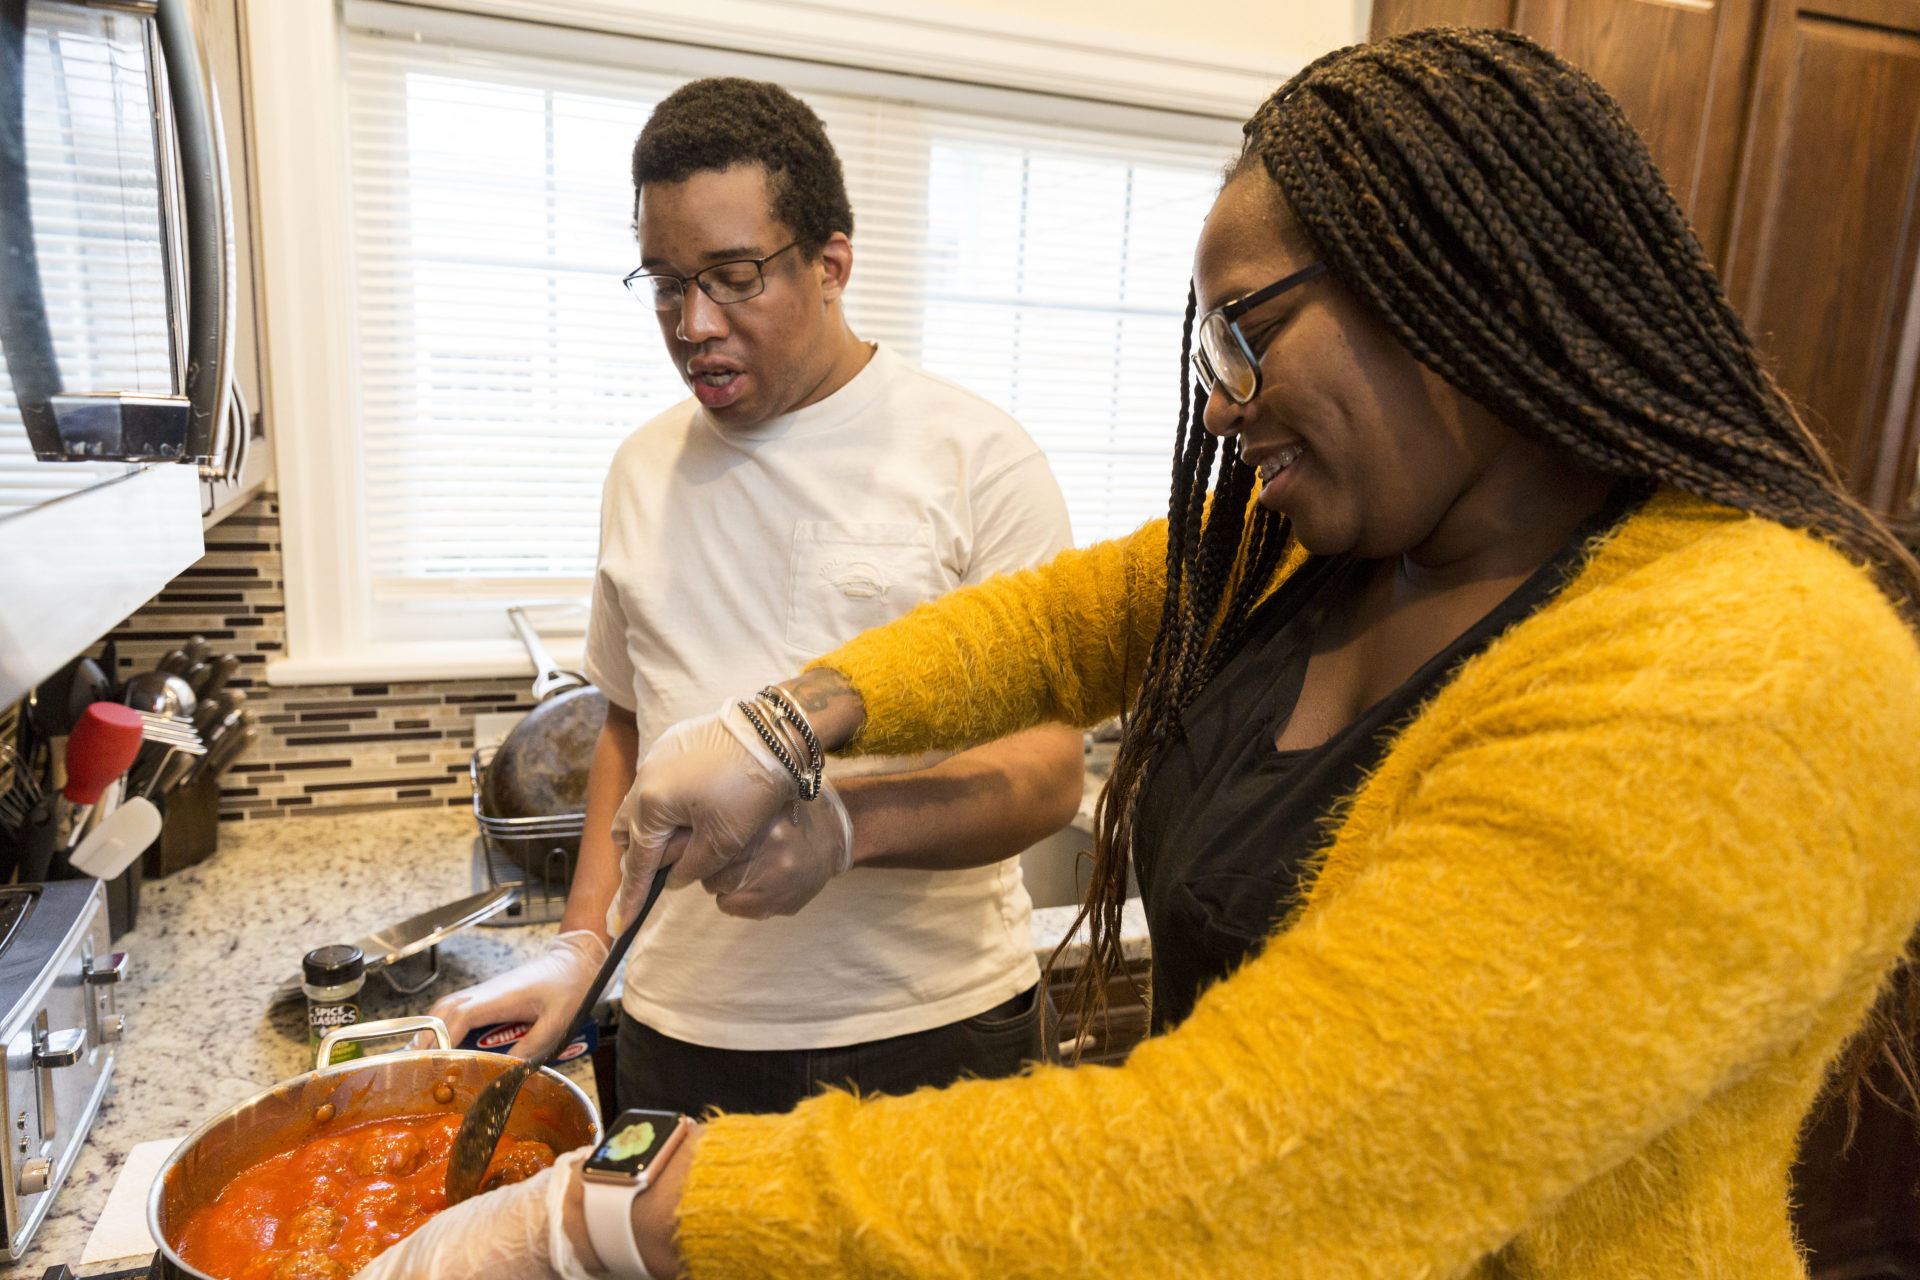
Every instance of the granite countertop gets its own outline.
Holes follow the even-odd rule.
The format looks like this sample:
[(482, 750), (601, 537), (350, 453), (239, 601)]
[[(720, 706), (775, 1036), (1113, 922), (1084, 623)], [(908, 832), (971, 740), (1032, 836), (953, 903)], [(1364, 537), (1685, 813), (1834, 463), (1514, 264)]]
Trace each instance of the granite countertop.
[[(85, 1146), (23, 1259), (0, 1271), (0, 1280), (39, 1275), (62, 1262), (87, 1275), (126, 1264), (77, 1264), (127, 1152), (142, 1141), (185, 1136), (215, 1115), (310, 1066), (302, 1002), (273, 1005), (274, 991), (298, 974), (301, 956), (314, 946), (350, 941), (474, 893), (473, 817), (461, 808), (386, 811), (223, 825), (219, 854), (200, 865), (142, 885), (135, 927), (114, 944), (130, 956), (117, 1007), (129, 1018), (112, 1081)], [(440, 944), (441, 979), (415, 997), (396, 996), (378, 974), (369, 978), (362, 1000), (363, 1017), (371, 1019), (421, 1012), (440, 995), (504, 970), (537, 952), (557, 924), (470, 928)], [(1071, 926), (1073, 907), (1035, 910), (1033, 946), (1043, 963)], [(1127, 954), (1145, 955), (1145, 928), (1137, 900), (1128, 906)], [(584, 1057), (562, 1068), (592, 1097), (591, 1066)], [(1094, 778), (1081, 817), (1090, 822)]]
[[(346, 942), (473, 893), (473, 816), (461, 809), (388, 811), (224, 826), (220, 854), (197, 866), (142, 885), (135, 927), (113, 944), (130, 958), (117, 1006), (129, 1019), (112, 1080), (86, 1144), (23, 1260), (0, 1272), (0, 1278), (39, 1276), (51, 1265), (72, 1264), (83, 1274), (114, 1268), (76, 1266), (126, 1153), (139, 1142), (185, 1135), (229, 1107), (311, 1067), (302, 1001), (273, 1006), (274, 990), (297, 975), (304, 951), (332, 942)], [(557, 925), (470, 929), (440, 945), (441, 980), (417, 997), (396, 997), (378, 974), (369, 978), (361, 1004), (368, 1019), (420, 1012), (439, 995), (531, 957)], [(566, 1068), (592, 1097), (591, 1067), (582, 1060)]]

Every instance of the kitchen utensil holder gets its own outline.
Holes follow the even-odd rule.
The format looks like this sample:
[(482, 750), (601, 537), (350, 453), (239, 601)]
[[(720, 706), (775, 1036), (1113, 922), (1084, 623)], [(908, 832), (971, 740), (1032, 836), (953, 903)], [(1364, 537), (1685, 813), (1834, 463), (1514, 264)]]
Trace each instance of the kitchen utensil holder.
[(218, 851), (220, 779), (210, 775), (202, 775), (165, 793), (163, 806), (164, 818), (161, 835), (145, 854), (144, 873), (147, 877), (160, 878), (198, 864)]
[(482, 798), (485, 772), (496, 748), (489, 744), (475, 749), (468, 761), (473, 810), (480, 832), (475, 849), (474, 883), (476, 892), (507, 885), (518, 887), (517, 899), (501, 912), (480, 923), (484, 927), (559, 922), (565, 911), (568, 886), (586, 821), (584, 813), (515, 818), (494, 817), (486, 813)]

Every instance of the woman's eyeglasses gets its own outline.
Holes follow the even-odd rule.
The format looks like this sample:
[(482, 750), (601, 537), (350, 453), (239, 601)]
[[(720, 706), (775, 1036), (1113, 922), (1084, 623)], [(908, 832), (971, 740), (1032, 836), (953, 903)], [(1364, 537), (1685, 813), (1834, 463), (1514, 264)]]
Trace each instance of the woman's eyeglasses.
[(1314, 263), (1267, 286), (1206, 313), (1197, 326), (1198, 341), (1192, 357), (1192, 367), (1203, 392), (1202, 404), (1218, 386), (1238, 406), (1251, 402), (1261, 389), (1259, 358), (1238, 326), (1238, 319), (1260, 305), (1326, 272), (1325, 263)]
[(658, 312), (674, 312), (684, 307), (688, 284), (695, 284), (716, 304), (729, 305), (757, 297), (765, 290), (764, 265), (801, 242), (797, 239), (763, 257), (733, 260), (713, 264), (689, 276), (649, 272), (643, 267), (623, 277), (623, 283), (636, 298)]

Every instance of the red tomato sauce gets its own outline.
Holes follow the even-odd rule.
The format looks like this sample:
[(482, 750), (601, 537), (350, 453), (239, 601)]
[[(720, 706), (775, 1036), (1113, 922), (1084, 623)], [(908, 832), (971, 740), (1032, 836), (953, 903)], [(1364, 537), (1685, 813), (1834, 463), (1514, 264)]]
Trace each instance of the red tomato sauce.
[[(174, 1247), (191, 1267), (220, 1280), (342, 1280), (446, 1207), (445, 1178), (447, 1157), (463, 1117), (457, 1114), (371, 1121), (315, 1137), (293, 1150), (277, 1154), (242, 1172), (188, 1219)], [(553, 1164), (556, 1155), (546, 1143), (504, 1137), (481, 1185), (484, 1190), (522, 1180)]]

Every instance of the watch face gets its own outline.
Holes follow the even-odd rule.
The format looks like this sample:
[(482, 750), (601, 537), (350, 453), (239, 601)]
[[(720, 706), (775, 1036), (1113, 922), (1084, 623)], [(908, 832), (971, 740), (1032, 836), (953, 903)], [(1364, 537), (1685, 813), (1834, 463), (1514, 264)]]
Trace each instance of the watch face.
[(674, 1112), (631, 1109), (624, 1112), (615, 1120), (603, 1142), (584, 1163), (585, 1171), (630, 1177), (648, 1169), (663, 1145), (679, 1124), (680, 1116)]

